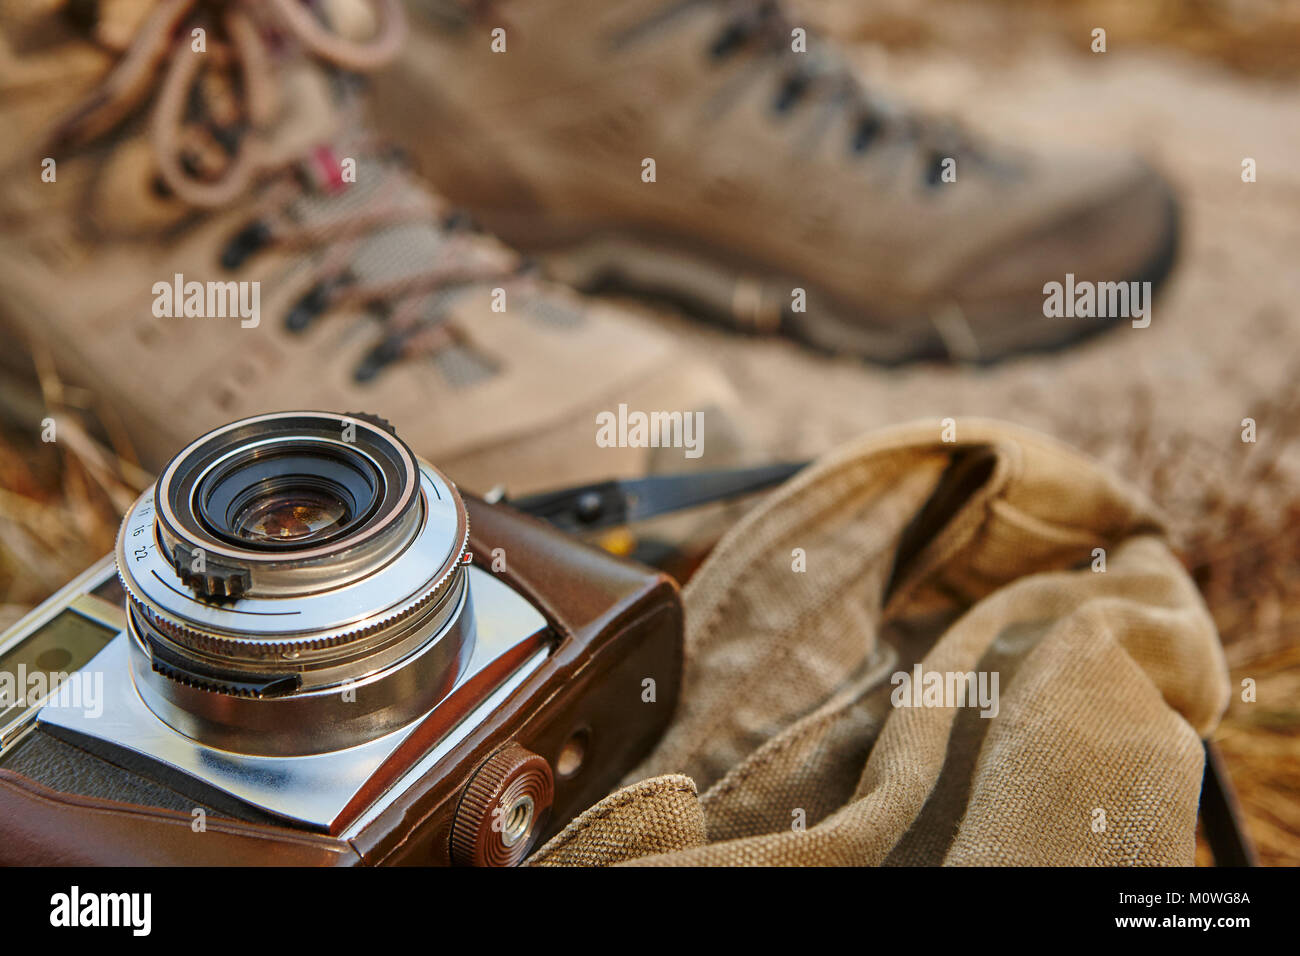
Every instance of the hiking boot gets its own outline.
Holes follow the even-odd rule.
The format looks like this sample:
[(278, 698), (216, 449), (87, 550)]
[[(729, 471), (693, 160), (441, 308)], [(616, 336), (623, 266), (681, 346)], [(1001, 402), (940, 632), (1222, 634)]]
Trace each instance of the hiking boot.
[(472, 491), (506, 483), (511, 493), (644, 472), (655, 453), (662, 471), (681, 450), (597, 446), (597, 415), (619, 408), (705, 413), (704, 463), (717, 464), (730, 388), (714, 368), (691, 358), (653, 324), (541, 280), (523, 257), (475, 228), (411, 175), (397, 156), (365, 131), (357, 75), (395, 55), (406, 26), (398, 3), (334, 0), (309, 7), (295, 0), (238, 3), (183, 0), (104, 0), (99, 3), (0, 4), (0, 171), (0, 316), (11, 337), (9, 357), (48, 356), (62, 379), (86, 388), (120, 420), (144, 463), (155, 469), (187, 442), (212, 427), (258, 412), (296, 408), (373, 412), (389, 419), (412, 447)]
[(375, 83), (379, 122), (403, 139), (431, 180), (515, 245), (544, 254), (558, 275), (588, 287), (610, 285), (671, 297), (697, 312), (760, 333), (784, 331), (818, 347), (890, 363), (935, 356), (987, 362), (1018, 351), (1056, 348), (1103, 328), (1130, 324), (1125, 317), (1045, 317), (1045, 284), (1161, 280), (1172, 264), (1177, 238), (1176, 206), (1165, 180), (1136, 158), (1115, 155), (1046, 157), (990, 150), (953, 124), (915, 115), (868, 92), (829, 41), (803, 33), (769, 0), (496, 0), (407, 0), (415, 36), (397, 65)]

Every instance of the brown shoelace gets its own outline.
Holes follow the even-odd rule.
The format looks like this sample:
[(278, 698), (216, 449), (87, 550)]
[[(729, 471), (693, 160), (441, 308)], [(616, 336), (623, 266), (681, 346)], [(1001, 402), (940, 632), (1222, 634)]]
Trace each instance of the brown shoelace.
[[(815, 55), (811, 52), (798, 57), (805, 64), (785, 71), (772, 104), (773, 117), (792, 112), (800, 103), (820, 96), (847, 112), (852, 121), (847, 150), (857, 156), (888, 139), (922, 150), (926, 154), (925, 179), (931, 187), (939, 182), (944, 158), (962, 156), (993, 166), (989, 158), (962, 127), (945, 119), (921, 116), (879, 98), (866, 89), (850, 66), (844, 62), (837, 51), (823, 49)], [(724, 9), (723, 25), (708, 47), (708, 55), (718, 63), (745, 52), (777, 60), (789, 53), (795, 23), (779, 0), (674, 0), (647, 20), (624, 31), (615, 41), (616, 45), (632, 42), (649, 31), (671, 23), (681, 14), (703, 7), (720, 6)]]
[[(182, 201), (201, 210), (221, 208), (260, 189), (253, 221), (231, 238), (221, 256), (224, 268), (237, 269), (249, 256), (272, 244), (320, 250), (310, 289), (285, 318), (289, 328), (299, 332), (324, 312), (343, 305), (379, 307), (385, 315), (386, 337), (357, 367), (356, 378), (367, 381), (392, 361), (438, 350), (463, 338), (435, 305), (447, 288), (520, 277), (519, 256), (472, 231), (442, 201), (419, 189), (391, 156), (368, 164), (365, 202), (336, 204), (307, 223), (287, 212), (298, 199), (342, 194), (358, 185), (341, 180), (340, 156), (365, 151), (369, 160), (383, 152), (368, 136), (354, 133), (346, 138), (347, 154), (334, 143), (277, 145), (273, 138), (282, 93), (275, 68), (304, 55), (346, 74), (369, 72), (391, 61), (405, 40), (406, 26), (399, 0), (366, 0), (378, 23), (373, 38), (359, 43), (332, 32), (299, 0), (161, 0), (134, 34), (129, 47), (96, 92), (54, 128), (51, 150), (85, 145), (121, 125), (156, 90), (148, 130), (161, 187)], [(415, 269), (399, 275), (368, 276), (350, 267), (367, 240), (395, 227), (424, 225), (437, 251)], [(354, 97), (347, 96), (338, 108), (344, 129), (361, 129)], [(206, 51), (193, 50), (193, 29), (205, 29)]]

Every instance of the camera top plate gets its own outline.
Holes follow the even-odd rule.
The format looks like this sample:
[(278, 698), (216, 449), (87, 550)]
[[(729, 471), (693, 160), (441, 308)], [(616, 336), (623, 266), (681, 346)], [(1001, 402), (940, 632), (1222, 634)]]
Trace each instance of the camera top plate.
[[(165, 724), (140, 697), (131, 663), (127, 633), (114, 638), (94, 660), (94, 668), (105, 675), (102, 712), (92, 715), (83, 708), (51, 702), (39, 711), (36, 722), (46, 730), (122, 766), (133, 766), (197, 800), (219, 809), (233, 801), (267, 815), (323, 832), (340, 833), (376, 815), (411, 779), (427, 772), (544, 662), (550, 651), (546, 620), (531, 604), (493, 574), (469, 566), (468, 574), (476, 599), (474, 651), (449, 695), (427, 714), (402, 728), (361, 745), (327, 753), (292, 756), (241, 755), (200, 743)], [(343, 815), (388, 757), (419, 727), (441, 718), (447, 726), (433, 748), (369, 806), (361, 808), (355, 820)], [(476, 677), (491, 670), (500, 676), (489, 696), (480, 700), (471, 696)]]

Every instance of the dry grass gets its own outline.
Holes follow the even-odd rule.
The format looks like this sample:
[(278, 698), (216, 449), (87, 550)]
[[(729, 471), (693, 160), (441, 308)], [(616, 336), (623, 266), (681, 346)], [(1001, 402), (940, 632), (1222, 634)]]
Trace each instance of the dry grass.
[(1033, 10), (1046, 13), (1055, 20), (1058, 30), (1081, 49), (1087, 49), (1093, 27), (1105, 28), (1108, 34), (1123, 42), (1171, 48), (1214, 60), (1251, 75), (1282, 78), (1300, 75), (1300, 6), (1290, 0), (1060, 0), (996, 0), (1017, 13)]
[[(1215, 736), (1230, 771), (1262, 864), (1295, 866), (1300, 860), (1296, 845), (1300, 842), (1300, 645), (1294, 645), (1233, 669), (1235, 693), (1229, 710)], [(1241, 681), (1248, 677), (1255, 681), (1256, 701), (1249, 703), (1241, 699)]]
[(897, 50), (944, 46), (983, 51), (994, 56), (1014, 51), (1027, 37), (1050, 35), (1079, 50), (1089, 50), (1094, 28), (1106, 29), (1108, 48), (1147, 47), (1175, 50), (1222, 64), (1249, 76), (1288, 79), (1300, 76), (1300, 4), (1287, 0), (986, 0), (873, 0), (869, 4), (847, 0), (793, 0), (809, 19), (846, 39)]
[(43, 367), (35, 395), (30, 384), (7, 377), (0, 379), (0, 628), (8, 625), (79, 572), (112, 549), (121, 514), (149, 479), (120, 439), (121, 452), (105, 450), (115, 443), (93, 437), (117, 431), (105, 428), (84, 394), (64, 387), (47, 367)]
[(1129, 419), (1118, 433), (1110, 421), (1089, 431), (1083, 422), (1073, 442), (1140, 485), (1168, 516), (1170, 532), (1217, 622), (1231, 666), (1240, 666), (1294, 644), (1300, 621), (1300, 442), (1300, 394), (1262, 401), (1255, 410), (1255, 420), (1269, 424), (1258, 432), (1254, 443), (1243, 442), (1235, 431), (1220, 445), (1210, 445), (1187, 434), (1164, 434), (1153, 428), (1140, 394)]

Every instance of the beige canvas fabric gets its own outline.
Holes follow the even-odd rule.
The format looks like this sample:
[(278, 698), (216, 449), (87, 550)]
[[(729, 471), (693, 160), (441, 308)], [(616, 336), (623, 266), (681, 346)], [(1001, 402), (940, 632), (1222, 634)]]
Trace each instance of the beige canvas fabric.
[[(958, 420), (953, 443), (944, 441), (937, 421), (908, 425), (865, 437), (814, 465), (774, 494), (731, 531), (685, 589), (687, 658), (681, 707), (668, 734), (625, 786), (585, 813), (531, 857), (531, 865), (684, 864), (886, 865), (895, 864), (1191, 865), (1203, 759), (1200, 739), (1214, 727), (1228, 700), (1227, 673), (1214, 625), (1192, 581), (1162, 537), (1157, 512), (1140, 494), (1057, 441), (1000, 422)], [(924, 672), (984, 672), (999, 675), (996, 715), (986, 718), (974, 707), (895, 707), (893, 676), (920, 664)]]

